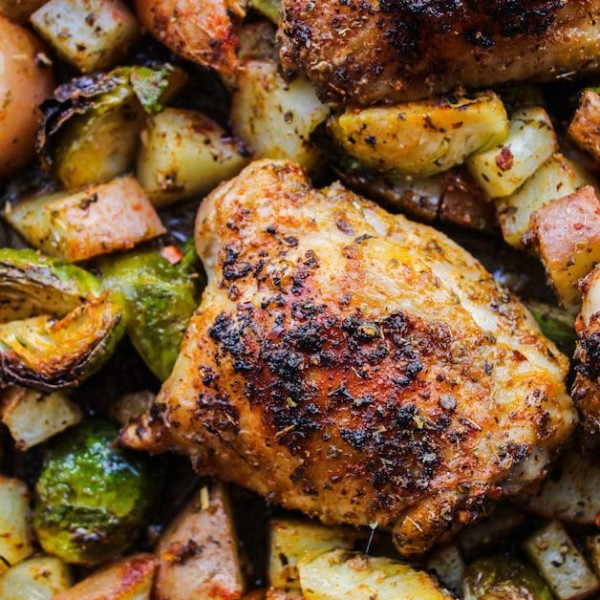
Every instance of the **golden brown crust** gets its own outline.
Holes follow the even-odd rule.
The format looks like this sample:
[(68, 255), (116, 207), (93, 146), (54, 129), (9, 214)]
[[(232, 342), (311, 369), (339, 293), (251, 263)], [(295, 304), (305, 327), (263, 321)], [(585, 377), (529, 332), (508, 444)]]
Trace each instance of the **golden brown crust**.
[(130, 445), (152, 450), (170, 448), (190, 454), (198, 469), (247, 486), (277, 502), (331, 522), (365, 525), (374, 523), (393, 532), (398, 546), (403, 553), (419, 552), (484, 511), (489, 502), (538, 478), (555, 449), (566, 439), (574, 424), (573, 410), (563, 384), (568, 362), (541, 335), (528, 314), (474, 259), (440, 233), (390, 214), (338, 185), (315, 191), (298, 165), (261, 160), (206, 198), (197, 219), (197, 246), (210, 278), (200, 309), (193, 318), (176, 367), (146, 421), (125, 431), (124, 440)]
[(408, 0), (376, 0), (365, 2), (358, 0), (283, 0), (280, 36), (283, 66), (291, 71), (301, 69), (316, 84), (322, 97), (332, 101), (363, 105), (417, 98), (451, 90), (458, 85), (478, 87), (514, 80), (533, 78), (550, 79), (571, 71), (597, 69), (600, 65), (600, 2), (593, 0), (496, 0), (488, 3), (475, 0), (426, 0), (415, 2)]

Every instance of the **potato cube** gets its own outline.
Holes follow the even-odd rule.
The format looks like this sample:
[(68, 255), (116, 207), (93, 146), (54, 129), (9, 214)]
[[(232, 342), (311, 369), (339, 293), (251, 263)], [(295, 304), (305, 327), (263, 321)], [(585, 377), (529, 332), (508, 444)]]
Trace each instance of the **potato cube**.
[(577, 308), (581, 302), (581, 294), (577, 287), (577, 281), (591, 271), (595, 263), (600, 261), (600, 204), (593, 187), (587, 186), (566, 197), (554, 201), (532, 214), (530, 228), (532, 241), (544, 264), (548, 278), (555, 289), (562, 304), (567, 308)]
[(40, 35), (49, 42), (61, 57), (84, 73), (88, 73), (98, 70), (103, 70), (116, 64), (126, 53), (139, 36), (140, 28), (136, 19), (125, 3), (120, 0), (50, 0), (31, 15), (31, 22)]
[(0, 578), (0, 598), (14, 600), (51, 600), (57, 594), (70, 588), (72, 584), (72, 578), (69, 567), (61, 560), (55, 557), (42, 556), (26, 560), (11, 568)]
[(26, 238), (30, 244), (49, 255), (69, 261), (85, 260), (97, 255), (130, 248), (136, 244), (162, 234), (166, 231), (144, 191), (133, 177), (127, 176), (77, 192), (61, 192), (24, 201), (6, 211), (6, 220)]
[(600, 161), (600, 91), (596, 90), (586, 90), (583, 95), (573, 120), (570, 125), (568, 132), (573, 141), (581, 148), (587, 151), (598, 161)]

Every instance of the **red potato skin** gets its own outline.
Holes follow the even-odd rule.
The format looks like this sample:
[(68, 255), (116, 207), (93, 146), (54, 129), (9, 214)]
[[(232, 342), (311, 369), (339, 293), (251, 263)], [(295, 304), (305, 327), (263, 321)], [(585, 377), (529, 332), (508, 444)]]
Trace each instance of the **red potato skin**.
[(50, 96), (54, 87), (54, 80), (52, 69), (39, 60), (38, 55), (44, 52), (44, 46), (34, 34), (0, 15), (0, 179), (10, 175), (34, 157), (35, 151), (34, 147), (37, 130), (42, 116), (38, 107), (44, 99)]
[(231, 10), (227, 10), (227, 3), (219, 0), (136, 0), (136, 9), (139, 18), (152, 35), (176, 54), (204, 66), (211, 67), (225, 75), (231, 75), (237, 67), (236, 51), (239, 45), (239, 41), (231, 14), (243, 16), (243, 10), (236, 2), (232, 2)]

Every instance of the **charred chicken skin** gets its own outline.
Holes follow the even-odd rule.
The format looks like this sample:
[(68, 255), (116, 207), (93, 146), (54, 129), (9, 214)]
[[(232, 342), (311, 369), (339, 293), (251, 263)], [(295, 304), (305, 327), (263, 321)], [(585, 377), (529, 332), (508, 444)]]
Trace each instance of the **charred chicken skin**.
[(495, 0), (484, 2), (477, 0), (374, 0), (370, 2), (355, 0), (283, 0), (279, 34), (283, 66), (290, 71), (303, 71), (317, 87), (322, 98), (333, 102), (363, 105), (410, 100), (450, 91), (457, 86), (478, 87), (525, 79), (551, 80), (577, 71), (596, 70), (600, 67), (600, 0)]
[(398, 549), (405, 554), (419, 553), (484, 512), (492, 500), (516, 493), (544, 475), (548, 463), (573, 430), (577, 417), (563, 382), (569, 363), (541, 333), (527, 311), (469, 255), (440, 232), (388, 212), (337, 184), (315, 190), (300, 167), (291, 163), (265, 160), (254, 163), (205, 199), (196, 220), (196, 245), (210, 278), (200, 307), (191, 321), (177, 364), (150, 411), (123, 431), (122, 442), (132, 447), (157, 452), (172, 450), (189, 455), (197, 470), (243, 485), (290, 509), (298, 509), (325, 522), (376, 526), (392, 532)]

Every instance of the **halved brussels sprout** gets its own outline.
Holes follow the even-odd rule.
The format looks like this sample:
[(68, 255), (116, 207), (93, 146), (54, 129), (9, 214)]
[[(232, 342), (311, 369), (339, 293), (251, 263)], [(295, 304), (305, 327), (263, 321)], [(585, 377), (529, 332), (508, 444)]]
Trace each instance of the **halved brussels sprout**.
[(36, 485), (33, 525), (39, 541), (45, 552), (59, 557), (69, 563), (90, 565), (99, 563), (129, 547), (144, 524), (153, 503), (161, 479), (147, 457), (115, 448), (113, 444), (118, 434), (118, 427), (104, 421), (92, 420), (64, 434), (49, 446), (41, 474)]
[(44, 121), (38, 133), (37, 150), (42, 161), (68, 189), (72, 189), (107, 181), (131, 169), (134, 164), (145, 113), (156, 114), (162, 109), (161, 103), (175, 95), (185, 83), (186, 77), (182, 70), (167, 64), (151, 67), (142, 66), (120, 67), (110, 72), (77, 78), (59, 87), (55, 92), (55, 99), (46, 101), (43, 106)]
[(503, 556), (494, 556), (489, 558), (481, 559), (468, 566), (463, 582), (463, 591), (465, 600), (477, 600), (481, 599), (490, 600), (552, 600), (553, 595), (543, 579), (537, 573), (534, 568), (515, 559)]
[(75, 386), (100, 368), (111, 354), (126, 329), (122, 305), (118, 296), (102, 290), (100, 283), (92, 274), (78, 267), (61, 263), (30, 250), (0, 249), (0, 363), (0, 384), (17, 384), (40, 390), (49, 390)]
[(120, 256), (111, 256), (100, 263), (100, 268), (104, 275), (103, 284), (106, 289), (119, 291), (124, 298), (128, 317), (127, 332), (132, 343), (148, 366), (160, 380), (164, 380), (169, 376), (179, 352), (179, 348), (189, 321), (199, 302), (199, 264), (193, 244), (188, 244), (181, 261), (174, 265), (157, 250), (134, 251)]

